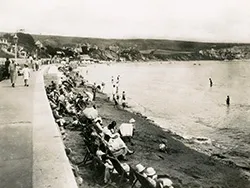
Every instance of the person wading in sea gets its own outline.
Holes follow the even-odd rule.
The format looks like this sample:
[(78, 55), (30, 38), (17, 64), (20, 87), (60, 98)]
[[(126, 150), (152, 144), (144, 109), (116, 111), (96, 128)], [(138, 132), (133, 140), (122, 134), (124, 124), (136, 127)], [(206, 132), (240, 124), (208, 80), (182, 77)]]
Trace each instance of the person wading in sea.
[(227, 96), (226, 101), (227, 106), (229, 107), (230, 105), (230, 98), (231, 97)]
[(213, 82), (211, 78), (209, 78), (210, 86), (211, 88), (213, 86)]

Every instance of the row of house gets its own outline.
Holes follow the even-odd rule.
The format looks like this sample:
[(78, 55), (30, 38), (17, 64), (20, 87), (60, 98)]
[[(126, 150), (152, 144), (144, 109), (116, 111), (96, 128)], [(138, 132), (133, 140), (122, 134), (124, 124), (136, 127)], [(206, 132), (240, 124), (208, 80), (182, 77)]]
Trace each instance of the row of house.
[[(10, 44), (6, 38), (0, 36), (0, 49), (6, 53), (10, 55), (13, 55), (14, 57), (15, 53), (15, 45), (12, 45), (11, 42)], [(21, 57), (25, 57), (27, 56), (27, 52), (25, 50), (22, 46), (18, 46), (18, 56)]]

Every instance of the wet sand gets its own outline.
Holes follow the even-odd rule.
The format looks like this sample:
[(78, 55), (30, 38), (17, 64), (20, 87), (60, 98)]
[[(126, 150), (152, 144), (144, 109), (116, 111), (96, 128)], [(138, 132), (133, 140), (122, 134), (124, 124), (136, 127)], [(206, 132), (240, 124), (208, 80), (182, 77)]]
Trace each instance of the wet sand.
[[(135, 154), (128, 156), (127, 163), (133, 166), (140, 163), (147, 167), (149, 166), (154, 167), (158, 174), (169, 174), (173, 182), (175, 188), (181, 187), (190, 188), (202, 187), (207, 188), (217, 187), (224, 188), (250, 188), (250, 182), (241, 174), (241, 169), (231, 163), (223, 163), (220, 159), (211, 157), (190, 148), (184, 145), (185, 141), (177, 135), (174, 135), (170, 132), (163, 131), (159, 126), (155, 125), (152, 121), (148, 120), (140, 114), (136, 114), (125, 110), (114, 108), (114, 104), (108, 100), (106, 95), (98, 92), (96, 102), (99, 113), (103, 120), (104, 126), (115, 120), (119, 126), (122, 122), (127, 122), (133, 117), (136, 121), (136, 131), (133, 138), (134, 146), (128, 145), (129, 148), (135, 150)], [(85, 153), (83, 141), (79, 131), (74, 131), (66, 130), (68, 135), (65, 141), (65, 145), (73, 150), (73, 164), (82, 161)], [(83, 180), (82, 188), (102, 187), (95, 183), (95, 178), (94, 173), (89, 166), (84, 167), (79, 167), (81, 176)], [(166, 142), (169, 149), (169, 153), (163, 153), (158, 150), (158, 146), (162, 141)], [(50, 80), (55, 78), (50, 76), (46, 78), (46, 84)]]

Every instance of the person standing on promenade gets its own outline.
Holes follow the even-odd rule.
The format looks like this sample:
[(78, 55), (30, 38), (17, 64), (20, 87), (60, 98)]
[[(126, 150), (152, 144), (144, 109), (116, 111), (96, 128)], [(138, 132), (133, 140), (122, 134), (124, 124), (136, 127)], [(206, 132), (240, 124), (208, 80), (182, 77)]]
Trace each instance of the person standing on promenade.
[(227, 106), (229, 107), (230, 105), (230, 98), (231, 97), (227, 96), (226, 101)]
[(35, 62), (35, 70), (38, 71), (40, 67), (41, 63), (41, 58), (37, 58), (37, 60)]
[(32, 56), (30, 56), (29, 59), (31, 66), (33, 70), (34, 72), (35, 70), (35, 63)]
[(18, 75), (17, 67), (17, 63), (16, 65), (15, 61), (12, 61), (9, 66), (9, 73), (12, 86), (13, 87), (15, 87), (16, 80)]
[(209, 78), (210, 86), (211, 88), (213, 86), (213, 82), (211, 78)]
[(24, 86), (28, 86), (27, 87), (29, 86), (28, 81), (30, 77), (30, 69), (29, 69), (27, 64), (24, 64), (23, 75), (24, 82)]
[(5, 65), (5, 70), (4, 75), (5, 73), (4, 77), (8, 79), (9, 79), (9, 75), (10, 77), (9, 72), (9, 66), (11, 62), (10, 62), (9, 58), (6, 58)]

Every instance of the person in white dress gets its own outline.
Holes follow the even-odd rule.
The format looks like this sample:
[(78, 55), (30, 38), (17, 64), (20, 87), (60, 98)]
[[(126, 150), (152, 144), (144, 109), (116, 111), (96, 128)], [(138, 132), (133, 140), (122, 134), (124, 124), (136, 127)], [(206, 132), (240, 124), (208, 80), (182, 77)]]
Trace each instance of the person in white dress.
[(25, 64), (23, 70), (23, 76), (24, 82), (24, 86), (28, 86), (27, 87), (29, 86), (28, 80), (29, 82), (30, 74), (30, 70), (27, 64)]

